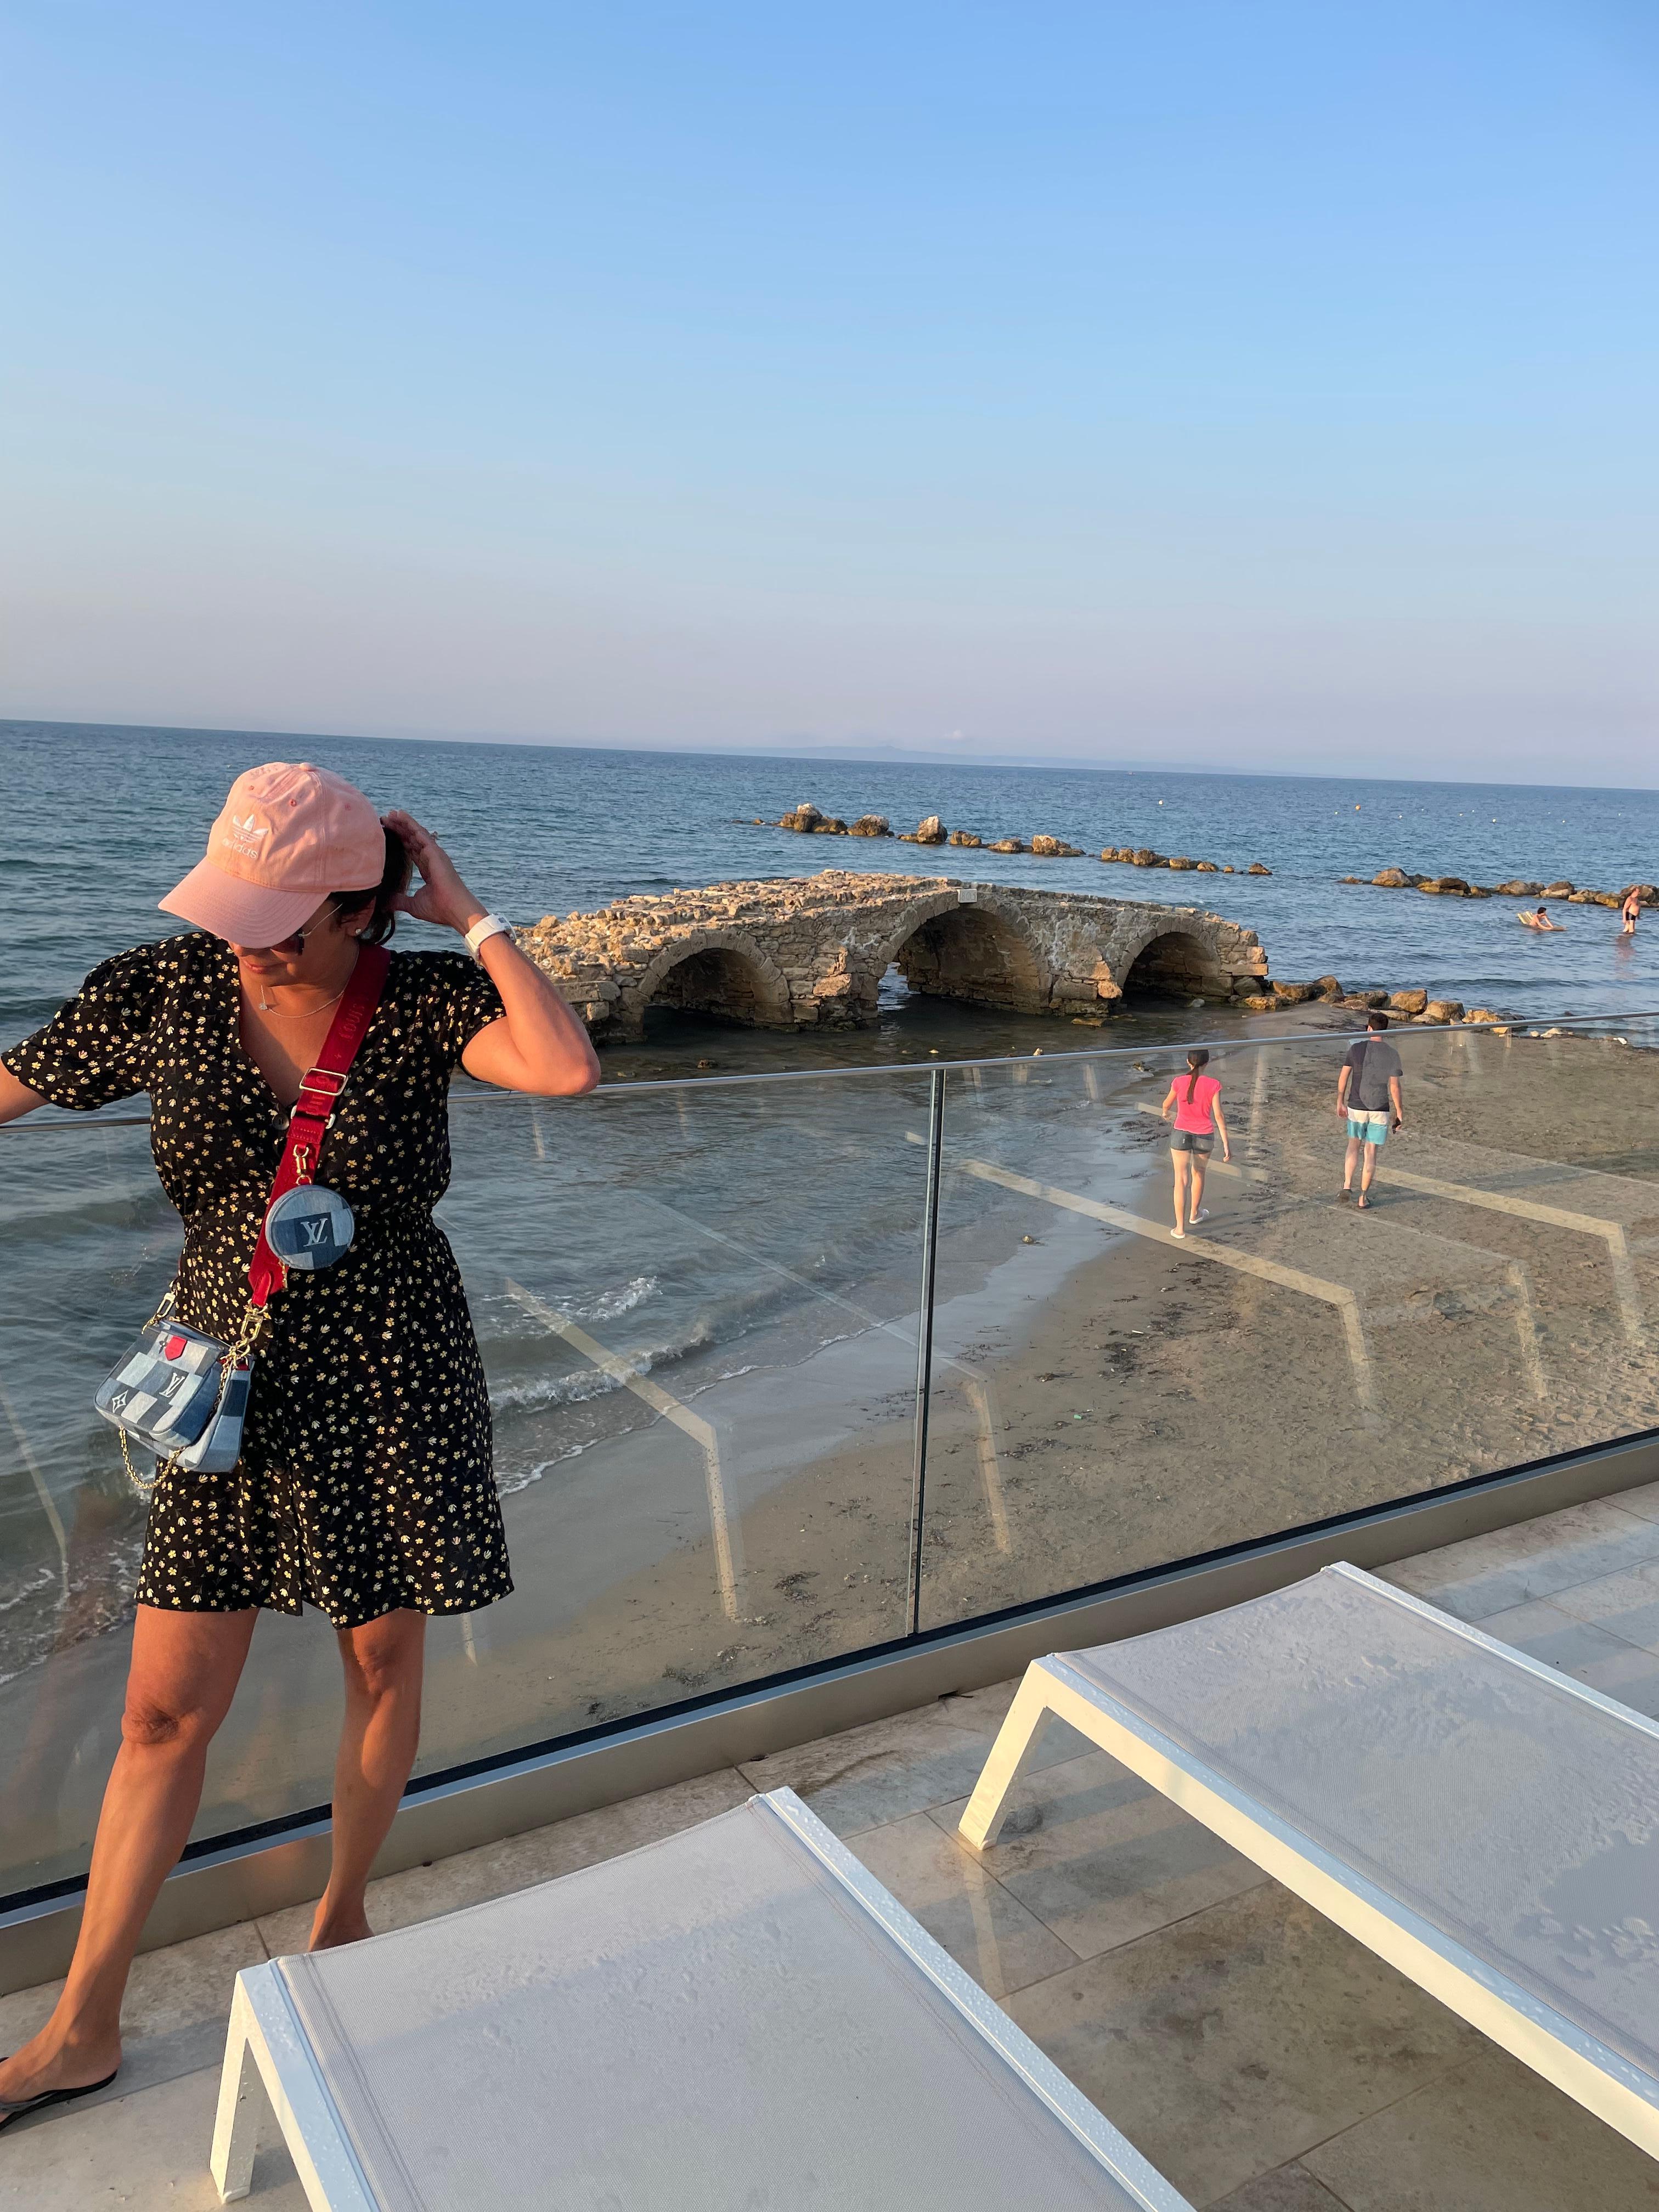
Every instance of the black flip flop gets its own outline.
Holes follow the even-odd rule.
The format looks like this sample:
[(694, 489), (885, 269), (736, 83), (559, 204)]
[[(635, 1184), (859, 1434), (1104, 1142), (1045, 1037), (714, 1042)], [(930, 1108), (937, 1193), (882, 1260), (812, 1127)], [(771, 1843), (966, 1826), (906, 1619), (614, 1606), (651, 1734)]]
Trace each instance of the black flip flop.
[(14, 2102), (0, 2100), (0, 2131), (27, 2115), (85, 2097), (107, 2087), (115, 2081), (118, 2068), (101, 2080), (90, 2084), (43, 2093), (32, 2099)]

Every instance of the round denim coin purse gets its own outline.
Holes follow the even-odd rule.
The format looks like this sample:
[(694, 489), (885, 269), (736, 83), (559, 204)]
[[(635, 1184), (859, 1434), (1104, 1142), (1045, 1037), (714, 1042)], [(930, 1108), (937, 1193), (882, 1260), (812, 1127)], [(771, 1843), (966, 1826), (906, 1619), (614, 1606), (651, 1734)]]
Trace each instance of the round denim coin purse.
[(273, 1254), (290, 1271), (313, 1272), (329, 1268), (343, 1257), (355, 1238), (355, 1219), (349, 1205), (337, 1193), (318, 1183), (302, 1183), (286, 1190), (271, 1203), (265, 1218), (264, 1235)]

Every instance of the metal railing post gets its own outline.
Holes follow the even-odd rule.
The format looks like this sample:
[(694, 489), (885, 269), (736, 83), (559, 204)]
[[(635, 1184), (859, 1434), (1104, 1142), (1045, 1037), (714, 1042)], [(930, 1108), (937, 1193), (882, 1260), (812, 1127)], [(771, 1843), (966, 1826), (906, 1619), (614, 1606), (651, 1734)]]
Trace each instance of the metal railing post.
[(930, 1413), (939, 1200), (941, 1165), (945, 1070), (931, 1070), (917, 1353), (917, 1377), (908, 1577), (909, 1597), (907, 1632), (915, 1636), (920, 1629), (927, 1457)]

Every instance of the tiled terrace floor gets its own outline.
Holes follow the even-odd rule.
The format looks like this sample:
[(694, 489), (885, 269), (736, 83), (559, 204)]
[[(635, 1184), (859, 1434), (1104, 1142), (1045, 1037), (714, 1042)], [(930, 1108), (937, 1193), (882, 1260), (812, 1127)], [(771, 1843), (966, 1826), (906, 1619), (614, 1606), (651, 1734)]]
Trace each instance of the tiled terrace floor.
[[(608, 1857), (783, 1783), (794, 1788), (1195, 2206), (1240, 2212), (1659, 2212), (1659, 2166), (1483, 2039), (1068, 1730), (1054, 1728), (1001, 1844), (976, 1861), (951, 1832), (1015, 1686), (1006, 1683), (386, 1879), (370, 1895), (378, 1926), (402, 1925)], [(309, 1918), (303, 1907), (145, 1957), (132, 1985), (127, 2063), (117, 2094), (0, 2136), (0, 2204), (42, 2212), (118, 2205), (194, 2212), (218, 2203), (204, 2166), (231, 1978), (237, 1966), (301, 1946)], [(1397, 1582), (1650, 1715), (1659, 1716), (1659, 1484), (1410, 1559), (1389, 1572)], [(300, 2212), (304, 2199), (284, 2154), (263, 2154), (252, 2205)], [(9, 2048), (51, 2006), (52, 1988), (0, 1999), (0, 2048)]]

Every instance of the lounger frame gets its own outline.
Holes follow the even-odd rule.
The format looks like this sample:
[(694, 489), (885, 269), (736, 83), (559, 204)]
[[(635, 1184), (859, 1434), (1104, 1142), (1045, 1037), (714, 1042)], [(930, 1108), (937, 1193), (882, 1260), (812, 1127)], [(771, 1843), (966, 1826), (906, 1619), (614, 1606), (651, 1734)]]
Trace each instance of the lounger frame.
[[(958, 1826), (963, 1840), (976, 1850), (995, 1844), (1015, 1786), (1030, 1766), (1050, 1717), (1065, 1721), (1429, 1993), (1654, 2157), (1659, 2157), (1659, 2082), (1252, 1796), (1080, 1672), (1063, 1654), (1030, 1663)], [(1659, 1739), (1659, 1725), (1566, 1675), (1346, 1562), (1322, 1571), (1346, 1577), (1565, 1692)]]
[[(289, 2148), (313, 2212), (381, 2212), (273, 1961), (238, 1972), (210, 2163), (222, 2202), (247, 2196), (263, 2112), (260, 2084)], [(1193, 2212), (1190, 2205), (1137, 2151), (792, 1791), (782, 1788), (750, 1801), (786, 1826), (868, 1919), (875, 1923), (1144, 2212)]]

